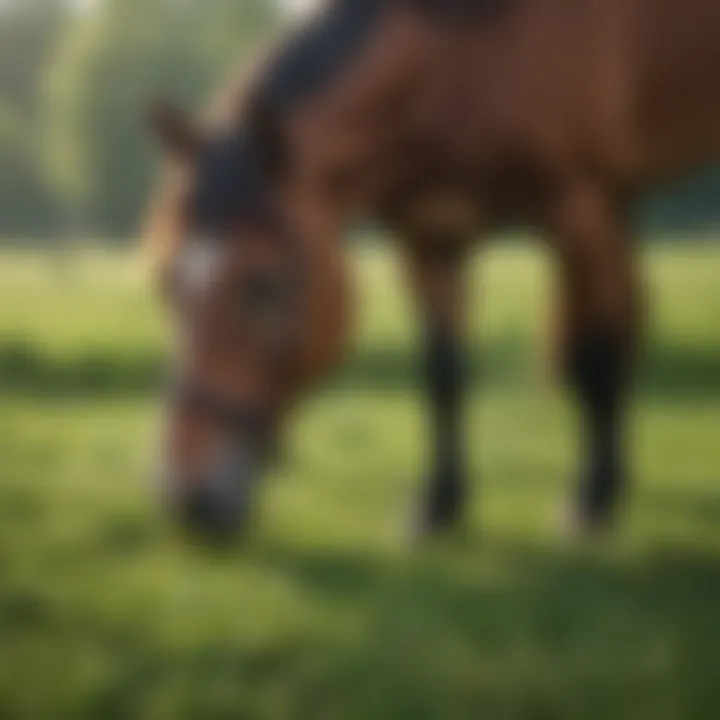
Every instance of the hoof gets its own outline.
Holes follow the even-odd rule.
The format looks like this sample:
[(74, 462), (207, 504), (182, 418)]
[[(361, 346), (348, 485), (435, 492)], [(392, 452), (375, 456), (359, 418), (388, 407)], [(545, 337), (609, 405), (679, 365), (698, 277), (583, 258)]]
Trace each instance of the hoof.
[(419, 543), (436, 538), (440, 538), (453, 532), (459, 528), (461, 524), (461, 512), (456, 508), (451, 511), (441, 512), (434, 508), (423, 507), (420, 511), (414, 515), (410, 527), (410, 540), (414, 543)]

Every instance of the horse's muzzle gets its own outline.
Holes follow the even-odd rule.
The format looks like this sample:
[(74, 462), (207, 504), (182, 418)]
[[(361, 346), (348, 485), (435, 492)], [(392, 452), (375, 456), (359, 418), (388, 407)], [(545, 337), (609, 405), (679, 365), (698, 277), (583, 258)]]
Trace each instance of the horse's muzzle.
[(193, 539), (214, 544), (226, 544), (240, 538), (247, 523), (248, 510), (246, 501), (234, 491), (210, 486), (199, 486), (183, 493), (183, 497), (177, 501), (177, 510), (180, 522)]
[(213, 545), (227, 545), (242, 539), (248, 528), (251, 519), (254, 497), (254, 487), (258, 480), (257, 469), (246, 463), (228, 464), (224, 467), (218, 468), (206, 478), (195, 478), (192, 482), (179, 482), (176, 477), (169, 488), (169, 499), (174, 518), (193, 540)]

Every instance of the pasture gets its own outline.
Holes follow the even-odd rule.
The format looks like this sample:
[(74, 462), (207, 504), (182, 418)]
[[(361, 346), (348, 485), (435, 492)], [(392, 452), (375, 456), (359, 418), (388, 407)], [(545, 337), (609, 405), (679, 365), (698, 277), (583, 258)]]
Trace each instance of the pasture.
[(651, 320), (633, 429), (637, 481), (621, 532), (603, 547), (572, 547), (557, 533), (558, 516), (571, 494), (576, 447), (573, 408), (547, 375), (545, 331), (551, 311), (551, 271), (538, 249), (504, 244), (476, 267), (471, 358), (473, 390), (469, 405), (471, 460), (476, 491), (471, 519), (463, 533), (411, 550), (402, 536), (424, 470), (423, 419), (411, 311), (391, 255), (376, 249), (357, 251), (356, 271), (362, 303), (358, 333), (346, 369), (299, 411), (287, 439), (287, 464), (267, 486), (259, 524), (246, 547), (219, 555), (189, 548), (159, 518), (148, 479), (158, 414), (157, 387), (165, 334), (160, 312), (137, 262), (127, 253), (86, 249), (67, 253), (15, 250), (0, 251), (0, 718), (193, 718), (417, 720), (716, 719), (720, 696), (720, 245), (696, 241), (656, 246), (645, 251)]

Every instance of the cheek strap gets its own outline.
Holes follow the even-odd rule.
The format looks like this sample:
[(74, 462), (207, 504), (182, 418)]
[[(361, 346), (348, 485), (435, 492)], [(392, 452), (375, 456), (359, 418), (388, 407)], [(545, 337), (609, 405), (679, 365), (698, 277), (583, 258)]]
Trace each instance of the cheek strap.
[(260, 409), (234, 402), (216, 393), (210, 391), (192, 383), (178, 383), (173, 386), (171, 396), (175, 405), (192, 413), (200, 416), (221, 428), (235, 435), (249, 435), (254, 438), (263, 439), (270, 435), (271, 424), (268, 415)]

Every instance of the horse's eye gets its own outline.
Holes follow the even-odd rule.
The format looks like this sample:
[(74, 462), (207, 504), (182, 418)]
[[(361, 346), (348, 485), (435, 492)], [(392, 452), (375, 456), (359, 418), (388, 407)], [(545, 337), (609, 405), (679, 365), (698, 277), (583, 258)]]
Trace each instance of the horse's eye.
[(243, 305), (245, 309), (255, 313), (266, 313), (275, 311), (282, 306), (287, 295), (285, 285), (281, 278), (275, 275), (266, 274), (252, 276), (245, 281), (242, 291)]

